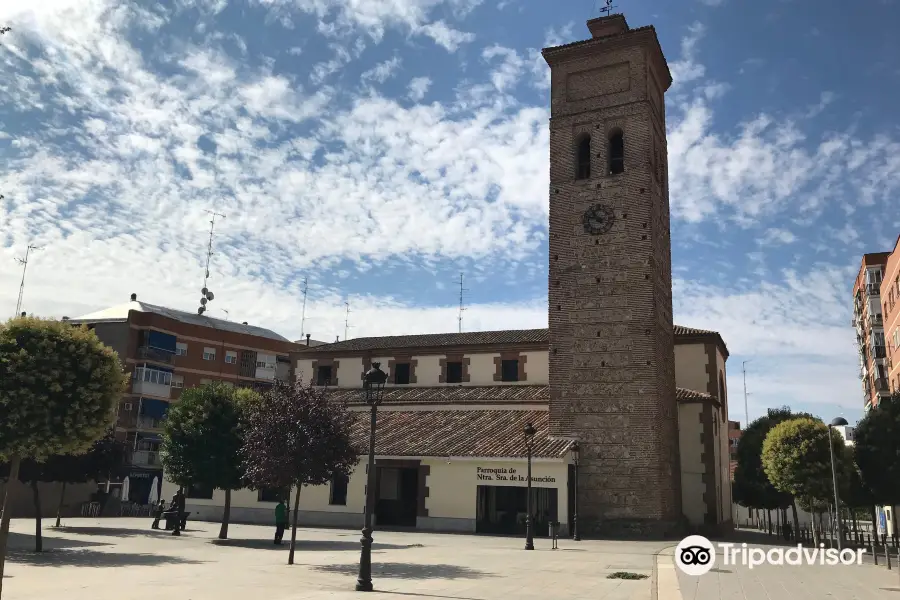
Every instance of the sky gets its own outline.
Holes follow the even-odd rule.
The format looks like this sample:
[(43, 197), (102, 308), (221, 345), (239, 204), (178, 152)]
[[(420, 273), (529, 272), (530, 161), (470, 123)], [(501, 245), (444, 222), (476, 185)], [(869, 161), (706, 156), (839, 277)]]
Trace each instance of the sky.
[[(154, 3), (113, 0), (3, 0), (0, 24), (13, 28), (0, 41), (0, 312), (14, 314), (27, 245), (41, 247), (30, 255), (22, 310), (45, 317), (77, 316), (139, 296), (139, 300), (194, 312), (199, 304), (212, 211), (218, 212), (208, 286), (215, 294), (207, 315), (269, 327), (294, 340), (306, 332), (318, 339), (457, 331), (462, 286), (465, 331), (547, 327), (547, 280), (549, 72), (540, 49), (589, 37), (585, 21), (599, 14), (596, 0), (178, 0)], [(851, 287), (863, 253), (891, 250), (900, 230), (900, 141), (895, 99), (900, 95), (900, 43), (891, 24), (900, 22), (900, 0), (868, 0), (852, 7), (836, 0), (774, 0), (752, 6), (737, 0), (617, 1), (632, 27), (654, 24), (675, 81), (666, 98), (676, 324), (720, 331), (731, 353), (727, 364), (730, 418), (744, 422), (744, 366), (750, 420), (779, 405), (854, 421), (862, 416), (863, 401), (851, 317)]]

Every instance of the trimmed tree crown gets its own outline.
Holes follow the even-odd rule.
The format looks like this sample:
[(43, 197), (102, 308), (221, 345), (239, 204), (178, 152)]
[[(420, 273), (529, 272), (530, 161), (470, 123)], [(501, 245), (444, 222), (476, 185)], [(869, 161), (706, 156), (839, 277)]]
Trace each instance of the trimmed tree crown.
[(114, 419), (115, 408), (125, 387), (126, 378), (116, 353), (101, 343), (94, 333), (85, 327), (75, 327), (64, 322), (25, 317), (19, 317), (0, 325), (0, 454), (9, 457), (14, 455), (41, 460), (51, 455), (82, 452), (103, 435)]

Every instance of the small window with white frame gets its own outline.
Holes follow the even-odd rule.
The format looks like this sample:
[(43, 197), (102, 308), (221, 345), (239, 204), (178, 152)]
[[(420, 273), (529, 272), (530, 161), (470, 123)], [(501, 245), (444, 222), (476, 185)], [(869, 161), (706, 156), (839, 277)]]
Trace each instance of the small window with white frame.
[(173, 375), (171, 381), (171, 387), (174, 388), (180, 389), (184, 387), (184, 381), (183, 376), (179, 375)]
[(188, 347), (187, 343), (177, 342), (176, 345), (176, 356), (187, 356), (188, 351)]
[(210, 361), (216, 361), (216, 348), (204, 347), (203, 360)]
[(226, 351), (225, 356), (225, 362), (228, 364), (237, 364), (237, 351)]

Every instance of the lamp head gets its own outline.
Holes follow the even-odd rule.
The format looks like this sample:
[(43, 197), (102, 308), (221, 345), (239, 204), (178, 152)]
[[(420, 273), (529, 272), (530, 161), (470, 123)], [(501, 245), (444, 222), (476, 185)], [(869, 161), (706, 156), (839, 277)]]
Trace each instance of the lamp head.
[(845, 418), (841, 417), (836, 417), (838, 418), (833, 419), (830, 425), (833, 427), (842, 426), (847, 426), (848, 422)]
[(369, 371), (365, 374), (363, 387), (365, 394), (366, 403), (372, 407), (381, 403), (384, 389), (387, 378), (387, 374), (380, 369), (380, 363), (374, 362)]

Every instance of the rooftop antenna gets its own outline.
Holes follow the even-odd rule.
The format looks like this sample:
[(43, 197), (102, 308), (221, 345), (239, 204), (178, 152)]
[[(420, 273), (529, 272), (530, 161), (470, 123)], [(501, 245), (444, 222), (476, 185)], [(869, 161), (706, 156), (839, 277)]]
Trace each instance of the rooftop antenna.
[(612, 3), (613, 0), (605, 0), (605, 6), (599, 8), (599, 0), (598, 1), (598, 6), (601, 16), (605, 16), (607, 17), (611, 15), (613, 9), (618, 8), (617, 6), (613, 6)]
[(223, 308), (224, 309), (219, 309), (226, 314), (226, 321), (229, 321), (230, 319), (230, 314), (228, 310)]
[(25, 279), (30, 253), (32, 251), (42, 250), (44, 247), (39, 247), (29, 244), (26, 250), (26, 254), (24, 258), (15, 258), (16, 261), (23, 265), (23, 269), (21, 283), (16, 308), (15, 316), (18, 317), (21, 313), (21, 309), (24, 291)]
[(201, 292), (200, 306), (198, 309), (198, 315), (205, 314), (207, 302), (214, 300), (214, 293), (208, 289), (207, 285), (210, 274), (209, 269), (211, 258), (213, 254), (212, 250), (215, 222), (217, 217), (221, 217), (224, 219), (226, 215), (209, 210), (205, 211), (212, 216), (210, 223), (211, 223), (205, 269), (203, 286)]
[(301, 340), (305, 333), (305, 315), (306, 307), (308, 292), (308, 281), (307, 277), (304, 277), (303, 284), (303, 300), (301, 318)]
[(746, 378), (746, 364), (751, 361), (743, 361), (742, 365), (743, 377), (744, 396), (745, 406), (745, 419), (746, 417), (745, 430), (749, 425), (748, 396)]
[(458, 326), (458, 332), (462, 334), (463, 318), (463, 313), (466, 309), (464, 305), (464, 292), (468, 290), (463, 287), (464, 275), (461, 271), (459, 279), (459, 303)]
[(345, 337), (344, 335), (345, 342), (348, 338), (348, 329), (350, 328), (349, 323), (350, 305), (349, 300), (345, 304), (346, 308), (345, 319)]

